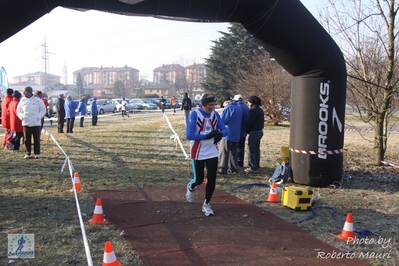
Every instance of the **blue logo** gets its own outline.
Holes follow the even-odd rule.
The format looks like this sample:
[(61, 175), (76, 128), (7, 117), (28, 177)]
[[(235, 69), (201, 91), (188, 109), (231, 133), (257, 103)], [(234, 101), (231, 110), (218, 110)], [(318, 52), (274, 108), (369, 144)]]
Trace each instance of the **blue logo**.
[(4, 95), (6, 94), (6, 90), (7, 90), (9, 86), (8, 79), (5, 68), (3, 67), (1, 67), (0, 74), (0, 81), (1, 89)]
[(8, 234), (8, 258), (34, 258), (34, 234)]

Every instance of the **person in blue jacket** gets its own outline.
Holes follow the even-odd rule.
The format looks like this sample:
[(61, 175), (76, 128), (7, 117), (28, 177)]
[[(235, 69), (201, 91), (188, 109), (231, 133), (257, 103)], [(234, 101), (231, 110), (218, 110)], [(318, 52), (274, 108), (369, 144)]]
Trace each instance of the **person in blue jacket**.
[(77, 105), (72, 99), (72, 97), (71, 95), (67, 95), (67, 98), (64, 105), (66, 122), (67, 128), (67, 133), (73, 133), (73, 129), (75, 120), (76, 113), (75, 113), (78, 106)]
[(79, 100), (78, 109), (79, 115), (81, 116), (80, 119), (80, 127), (83, 127), (84, 117), (86, 116), (87, 110), (87, 105), (85, 99), (85, 97), (82, 97), (80, 101)]
[(241, 94), (238, 94), (234, 96), (233, 100), (237, 101), (238, 106), (241, 108), (242, 112), (241, 134), (240, 140), (238, 144), (237, 153), (237, 165), (240, 169), (244, 167), (245, 147), (245, 143), (247, 134), (246, 129), (246, 123), (248, 116), (249, 112), (249, 108), (245, 103)]
[(218, 148), (217, 144), (221, 139), (222, 137), (227, 136), (228, 131), (219, 115), (215, 110), (216, 103), (216, 99), (214, 95), (210, 93), (205, 93), (202, 98), (202, 107), (191, 112), (189, 119), (189, 123), (186, 128), (186, 136), (189, 141), (190, 139), (190, 154), (193, 171), (193, 177), (187, 185), (186, 198), (188, 202), (193, 202), (195, 188), (203, 183), (205, 175), (205, 167), (207, 172), (206, 174), (207, 180), (205, 188), (205, 199), (202, 205), (202, 210), (206, 216), (213, 216), (214, 212), (210, 204), (211, 199), (215, 188), (218, 163)]
[(92, 118), (92, 126), (97, 126), (98, 116), (98, 109), (96, 101), (96, 97), (93, 97), (93, 99), (90, 104), (90, 110)]
[(229, 169), (233, 174), (238, 173), (237, 160), (237, 151), (239, 142), (241, 137), (242, 115), (242, 111), (238, 104), (237, 100), (230, 100), (228, 104), (224, 108), (221, 115), (221, 118), (228, 129), (228, 135), (220, 141), (219, 146), (219, 161), (220, 161), (218, 173), (226, 175)]

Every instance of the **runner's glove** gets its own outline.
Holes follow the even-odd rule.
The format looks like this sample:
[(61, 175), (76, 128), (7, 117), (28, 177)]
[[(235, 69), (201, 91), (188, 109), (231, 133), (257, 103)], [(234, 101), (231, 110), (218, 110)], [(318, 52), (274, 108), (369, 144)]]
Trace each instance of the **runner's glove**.
[(218, 131), (214, 138), (214, 144), (218, 143), (222, 138), (222, 133), (219, 131)]
[(214, 130), (212, 131), (206, 135), (206, 139), (210, 139), (214, 137), (215, 137), (218, 132), (217, 130)]

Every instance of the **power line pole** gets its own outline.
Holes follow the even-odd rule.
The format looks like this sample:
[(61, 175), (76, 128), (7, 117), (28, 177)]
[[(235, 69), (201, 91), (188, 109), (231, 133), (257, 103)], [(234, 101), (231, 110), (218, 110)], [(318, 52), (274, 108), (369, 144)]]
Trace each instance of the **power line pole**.
[(44, 86), (44, 91), (47, 92), (49, 85), (49, 75), (50, 69), (49, 58), (52, 53), (51, 54), (48, 50), (48, 46), (46, 41), (46, 37), (44, 37), (44, 42), (45, 43), (41, 44), (42, 48), (42, 68), (44, 75), (43, 81), (42, 83)]

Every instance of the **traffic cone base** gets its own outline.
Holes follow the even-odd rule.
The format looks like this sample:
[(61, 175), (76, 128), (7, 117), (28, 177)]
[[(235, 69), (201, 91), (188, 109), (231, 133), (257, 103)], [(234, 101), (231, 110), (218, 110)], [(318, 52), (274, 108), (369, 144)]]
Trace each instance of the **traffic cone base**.
[(104, 250), (103, 262), (102, 266), (122, 266), (122, 265), (116, 258), (112, 245), (110, 241), (108, 241), (105, 243)]
[(278, 203), (280, 202), (278, 196), (277, 191), (277, 187), (275, 182), (273, 182), (271, 188), (270, 187), (270, 192), (267, 200), (265, 201), (272, 203)]
[(104, 219), (102, 207), (102, 202), (101, 198), (98, 198), (96, 201), (96, 203), (92, 219), (90, 219), (88, 220), (89, 224), (107, 224), (108, 222)]
[(353, 219), (352, 214), (350, 211), (347, 215), (347, 217), (342, 231), (341, 234), (336, 235), (336, 237), (346, 242), (356, 239), (355, 232), (354, 234)]
[(74, 175), (73, 186), (70, 190), (70, 192), (73, 192), (75, 188), (76, 190), (77, 191), (81, 191), (83, 189), (81, 185), (79, 176), (78, 172), (75, 172)]

